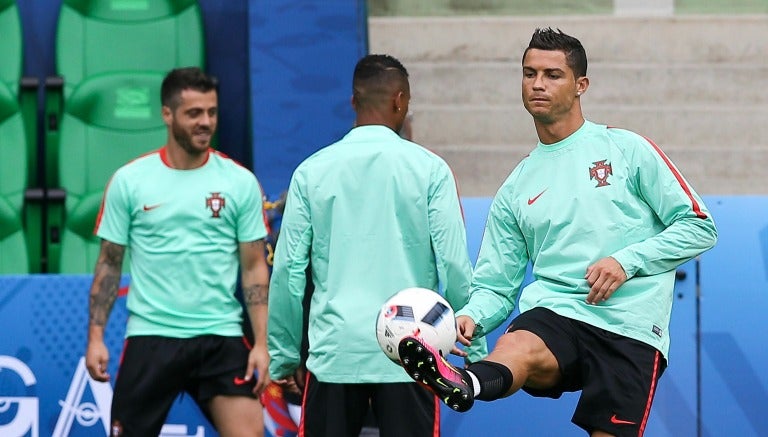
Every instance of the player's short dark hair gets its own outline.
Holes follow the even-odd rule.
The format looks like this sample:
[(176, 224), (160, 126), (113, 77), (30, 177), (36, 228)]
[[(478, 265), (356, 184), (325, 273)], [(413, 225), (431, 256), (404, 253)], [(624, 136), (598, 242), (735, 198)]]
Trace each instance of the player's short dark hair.
[(365, 80), (373, 78), (381, 78), (396, 71), (395, 75), (400, 75), (404, 79), (408, 79), (408, 73), (406, 69), (398, 59), (386, 54), (371, 54), (360, 59), (356, 65), (354, 72), (354, 80)]
[(394, 87), (397, 86), (408, 91), (408, 72), (401, 62), (392, 56), (384, 54), (371, 54), (360, 59), (355, 66), (353, 77), (353, 92), (356, 100), (360, 106), (365, 106), (376, 102)]
[(217, 84), (214, 78), (205, 74), (199, 67), (184, 67), (171, 70), (165, 77), (161, 86), (161, 104), (174, 110), (181, 104), (181, 94), (183, 90), (190, 89), (205, 93), (216, 89)]
[(576, 38), (566, 34), (559, 29), (554, 30), (550, 27), (546, 28), (537, 28), (534, 32), (528, 46), (523, 55), (523, 60), (530, 49), (536, 49), (554, 51), (562, 51), (565, 55), (567, 64), (573, 71), (576, 78), (587, 75), (587, 58), (585, 50), (580, 41)]

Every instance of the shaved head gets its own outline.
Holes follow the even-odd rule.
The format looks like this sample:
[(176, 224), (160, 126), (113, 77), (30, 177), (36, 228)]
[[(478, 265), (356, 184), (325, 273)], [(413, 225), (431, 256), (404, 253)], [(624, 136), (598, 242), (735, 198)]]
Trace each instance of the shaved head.
[(368, 55), (361, 59), (355, 67), (353, 79), (353, 100), (357, 111), (365, 111), (386, 105), (394, 94), (401, 92), (409, 96), (410, 92), (407, 69), (396, 59), (388, 55)]

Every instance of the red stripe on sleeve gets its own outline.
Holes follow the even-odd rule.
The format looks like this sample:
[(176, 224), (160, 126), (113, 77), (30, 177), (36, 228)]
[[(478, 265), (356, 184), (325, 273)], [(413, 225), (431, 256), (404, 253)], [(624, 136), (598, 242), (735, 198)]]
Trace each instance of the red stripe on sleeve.
[(702, 219), (706, 219), (707, 215), (701, 211), (699, 204), (693, 196), (689, 186), (686, 183), (682, 176), (664, 153), (653, 141), (646, 137), (644, 137), (651, 145), (660, 156), (673, 174), (691, 202), (693, 210), (697, 217)]

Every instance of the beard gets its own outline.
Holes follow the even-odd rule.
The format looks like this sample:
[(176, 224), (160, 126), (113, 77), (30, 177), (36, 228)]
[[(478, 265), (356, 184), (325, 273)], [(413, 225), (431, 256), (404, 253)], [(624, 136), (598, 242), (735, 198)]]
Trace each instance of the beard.
[(206, 133), (213, 135), (211, 129), (203, 127), (197, 129), (193, 132), (189, 132), (184, 129), (174, 121), (171, 127), (173, 137), (182, 149), (190, 155), (197, 156), (201, 155), (207, 152), (210, 142), (209, 142), (202, 147), (196, 145), (193, 138), (193, 134)]

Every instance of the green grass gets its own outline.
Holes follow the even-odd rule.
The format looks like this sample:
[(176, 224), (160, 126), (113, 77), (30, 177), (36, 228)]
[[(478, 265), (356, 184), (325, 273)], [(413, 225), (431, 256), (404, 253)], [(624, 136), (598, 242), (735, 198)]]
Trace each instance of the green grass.
[[(517, 15), (521, 16), (542, 15), (610, 14), (613, 10), (613, 0), (582, 0), (578, 1), (568, 0), (368, 0), (368, 7), (370, 16), (451, 16), (474, 15)], [(675, 0), (675, 13), (680, 14), (725, 14), (768, 13), (768, 0)]]

